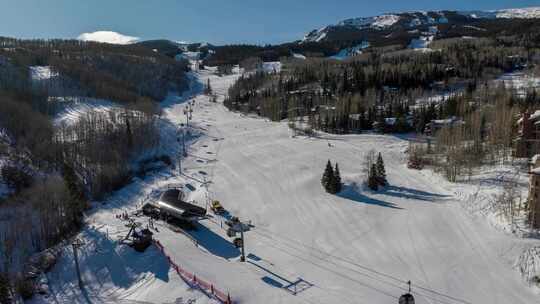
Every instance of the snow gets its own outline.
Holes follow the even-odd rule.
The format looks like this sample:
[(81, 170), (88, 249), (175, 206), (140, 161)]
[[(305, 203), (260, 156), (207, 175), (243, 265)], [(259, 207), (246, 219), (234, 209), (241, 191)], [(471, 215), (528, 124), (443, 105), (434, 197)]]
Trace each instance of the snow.
[(277, 61), (275, 62), (263, 62), (262, 65), (262, 69), (264, 72), (271, 73), (277, 73), (281, 72), (282, 65), (281, 62)]
[(508, 9), (485, 11), (463, 11), (459, 12), (460, 14), (474, 18), (486, 18), (490, 19), (501, 18), (519, 18), (523, 19), (540, 18), (540, 7), (529, 7), (527, 8), (520, 8)]
[(39, 81), (48, 80), (50, 79), (58, 76), (58, 73), (52, 70), (50, 66), (31, 66), (29, 67), (30, 71), (30, 76), (33, 81)]
[(79, 119), (89, 113), (93, 112), (106, 113), (116, 109), (121, 109), (121, 106), (117, 105), (111, 101), (85, 97), (55, 97), (49, 99), (49, 102), (57, 103), (61, 103), (61, 109), (55, 114), (53, 122), (54, 126), (59, 126), (63, 125), (68, 126), (75, 124)]
[(466, 25), (465, 25), (462, 27), (475, 30), (480, 31), (486, 31), (486, 29), (474, 26)]
[(355, 27), (359, 29), (365, 29), (370, 28), (378, 30), (389, 28), (400, 20), (400, 17), (397, 15), (389, 14), (379, 15), (380, 16), (367, 17), (353, 18), (344, 20), (335, 25), (327, 26), (312, 31), (303, 37), (302, 42), (318, 42), (322, 41), (326, 38), (327, 34), (331, 27), (340, 26), (351, 26)]
[(299, 59), (305, 60), (306, 58), (307, 57), (303, 55), (298, 53), (294, 53), (292, 54), (294, 58)]
[[(197, 231), (191, 232), (188, 238), (159, 222), (155, 235), (180, 265), (229, 293), (237, 303), (393, 303), (406, 291), (406, 280), (412, 280), (416, 303), (537, 303), (538, 295), (522, 278), (516, 264), (522, 253), (539, 245), (539, 241), (519, 238), (494, 228), (483, 216), (472, 216), (466, 206), (474, 206), (472, 198), (478, 187), (450, 183), (429, 170), (420, 171), (406, 169), (408, 140), (391, 135), (332, 135), (322, 133), (313, 138), (293, 136), (286, 122), (271, 122), (265, 119), (230, 112), (221, 105), (229, 87), (240, 75), (236, 74), (218, 77), (209, 69), (191, 74), (195, 83), (184, 96), (170, 96), (163, 104), (163, 118), (173, 126), (185, 121), (183, 110), (187, 101), (194, 101), (192, 128), (201, 134), (189, 143), (188, 156), (182, 161), (183, 175), (171, 169), (140, 179), (113, 194), (87, 217), (87, 226), (79, 236), (89, 244), (80, 265), (91, 290), (84, 296), (77, 291), (70, 254), (49, 275), (54, 295), (44, 301), (48, 303), (109, 303), (125, 301), (162, 303), (176, 298), (193, 299), (199, 304), (209, 300), (174, 276), (153, 247), (143, 254), (136, 254), (112, 241), (125, 233), (126, 228), (114, 217), (115, 213), (134, 210), (143, 202), (169, 185), (185, 185), (187, 198), (204, 207), (207, 193), (211, 199), (218, 199), (230, 213), (255, 225), (246, 235), (247, 263), (238, 262), (239, 253), (221, 227), (223, 218), (216, 216), (200, 222)], [(362, 186), (362, 156), (372, 148), (383, 154), (390, 186), (373, 193)], [(319, 182), (327, 159), (339, 163), (345, 188), (338, 196), (325, 193)], [(203, 85), (209, 78), (219, 103), (210, 102), (209, 97), (201, 94)], [(179, 152), (174, 140), (164, 141), (167, 150)], [(298, 281), (298, 294), (294, 294), (284, 286)], [(163, 129), (165, 137), (173, 130)]]
[(180, 54), (176, 55), (176, 60), (182, 59), (191, 60), (199, 60), (200, 58), (200, 52), (191, 52), (187, 51)]
[(371, 17), (364, 17), (348, 19), (341, 22), (337, 25), (347, 25), (354, 26), (360, 29), (367, 28), (382, 29), (387, 28), (397, 23), (400, 19), (399, 15), (387, 14)]
[(317, 42), (319, 42), (325, 39), (327, 35), (327, 33), (325, 32), (321, 33), (315, 40)]
[(497, 11), (497, 18), (521, 18), (525, 19), (536, 18), (540, 18), (540, 7), (530, 7), (528, 8), (506, 9)]
[(339, 51), (337, 55), (330, 56), (330, 58), (339, 60), (343, 60), (356, 55), (362, 54), (362, 50), (368, 48), (371, 44), (367, 41), (361, 41), (363, 42), (353, 47), (343, 49)]
[(422, 24), (421, 20), (419, 18), (415, 18), (413, 19), (412, 19), (409, 25), (410, 27), (414, 27), (418, 26)]
[(418, 38), (413, 38), (410, 43), (408, 47), (412, 49), (427, 50), (429, 45), (432, 41), (433, 40), (433, 36), (422, 36)]
[(540, 110), (536, 110), (530, 117), (529, 120), (535, 120), (540, 117)]
[(84, 33), (80, 34), (77, 38), (78, 40), (87, 41), (91, 41), (105, 43), (116, 44), (120, 44), (122, 45), (136, 43), (139, 39), (139, 37), (130, 36), (121, 34), (113, 31), (94, 31), (96, 32)]
[(540, 89), (540, 77), (539, 77), (521, 72), (513, 72), (511, 73), (506, 73), (499, 77), (494, 81), (494, 85), (503, 84), (506, 88), (510, 88), (515, 90), (517, 95), (521, 97), (525, 97), (528, 91), (532, 89), (536, 90)]

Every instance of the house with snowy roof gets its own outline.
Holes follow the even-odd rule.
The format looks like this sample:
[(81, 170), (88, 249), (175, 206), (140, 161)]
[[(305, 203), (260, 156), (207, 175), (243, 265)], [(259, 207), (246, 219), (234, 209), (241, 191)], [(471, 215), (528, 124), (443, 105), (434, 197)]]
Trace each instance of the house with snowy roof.
[(464, 121), (455, 116), (451, 116), (451, 117), (444, 119), (439, 119), (431, 120), (426, 126), (425, 134), (430, 135), (434, 135), (440, 130), (445, 127), (453, 127), (457, 126), (462, 125), (465, 123)]

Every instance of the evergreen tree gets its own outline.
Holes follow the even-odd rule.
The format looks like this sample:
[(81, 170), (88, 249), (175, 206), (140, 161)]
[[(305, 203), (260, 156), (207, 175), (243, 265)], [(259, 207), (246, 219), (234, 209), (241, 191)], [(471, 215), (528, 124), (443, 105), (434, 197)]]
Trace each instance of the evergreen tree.
[(11, 303), (10, 283), (9, 282), (7, 275), (3, 274), (0, 273), (0, 303), (4, 304), (5, 303)]
[(342, 189), (342, 183), (339, 168), (338, 164), (336, 162), (334, 172), (334, 178), (333, 180), (334, 188), (335, 192), (333, 193), (339, 193)]
[(325, 170), (322, 177), (321, 182), (326, 191), (329, 192), (331, 191), (333, 185), (332, 185), (334, 181), (334, 172), (330, 160), (328, 160)]
[(389, 183), (387, 183), (385, 167), (383, 159), (381, 153), (379, 152), (376, 163), (376, 175), (378, 183), (382, 186), (385, 186)]
[(372, 164), (371, 168), (369, 169), (368, 178), (368, 187), (372, 190), (377, 191), (378, 189), (379, 184), (377, 180), (377, 169), (376, 164)]

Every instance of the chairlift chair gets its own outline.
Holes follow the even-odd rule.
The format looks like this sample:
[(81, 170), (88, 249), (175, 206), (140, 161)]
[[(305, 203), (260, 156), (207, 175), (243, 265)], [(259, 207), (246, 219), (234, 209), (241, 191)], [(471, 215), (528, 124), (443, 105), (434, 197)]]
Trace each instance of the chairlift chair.
[(411, 293), (411, 281), (409, 281), (407, 282), (408, 286), (408, 293), (402, 295), (399, 299), (399, 304), (415, 304), (415, 300), (412, 294)]
[(235, 238), (233, 242), (233, 244), (234, 244), (236, 248), (241, 248), (243, 244), (242, 238)]
[(236, 231), (230, 227), (227, 230), (227, 236), (230, 237), (235, 237), (236, 235)]

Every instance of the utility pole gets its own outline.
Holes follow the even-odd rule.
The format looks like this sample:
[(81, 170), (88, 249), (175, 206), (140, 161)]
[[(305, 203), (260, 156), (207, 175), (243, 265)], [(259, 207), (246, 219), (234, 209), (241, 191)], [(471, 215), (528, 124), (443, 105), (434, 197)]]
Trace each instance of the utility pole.
[(192, 117), (193, 110), (192, 107), (191, 103), (188, 102), (188, 103), (184, 109), (184, 111), (183, 111), (186, 116), (186, 126), (189, 127), (189, 122)]
[(78, 284), (80, 289), (83, 289), (83, 284), (80, 272), (80, 270), (78, 258), (78, 254), (77, 250), (85, 244), (81, 241), (82, 240), (76, 239), (75, 242), (72, 243), (72, 247), (74, 255), (74, 259), (75, 263), (77, 276), (78, 280)]
[(185, 130), (183, 130), (182, 133), (182, 146), (183, 156), (186, 157), (187, 155), (187, 154), (185, 146)]
[(241, 257), (240, 261), (243, 262), (245, 262), (245, 247), (244, 230), (244, 225), (241, 221), (240, 223), (241, 227), (240, 231), (242, 243), (241, 250)]
[(208, 186), (206, 178), (206, 176), (203, 176), (203, 184), (202, 184), (205, 188), (206, 191), (205, 192), (206, 211), (208, 213), (209, 198), (208, 191)]
[(182, 156), (179, 152), (178, 157), (178, 164), (179, 162), (178, 169), (178, 174), (181, 175), (182, 173)]

